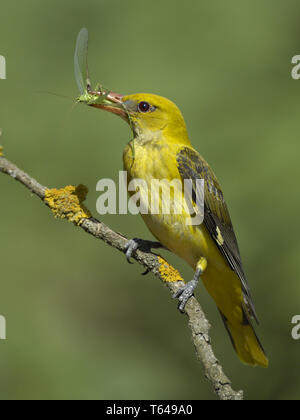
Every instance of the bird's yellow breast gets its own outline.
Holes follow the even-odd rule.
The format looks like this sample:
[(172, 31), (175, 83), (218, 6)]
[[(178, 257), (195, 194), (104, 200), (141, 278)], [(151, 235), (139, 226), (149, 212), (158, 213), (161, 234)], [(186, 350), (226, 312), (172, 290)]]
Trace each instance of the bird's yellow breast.
[[(166, 247), (184, 260), (194, 268), (195, 268), (199, 258), (203, 256), (210, 260), (214, 261), (214, 265), (220, 263), (220, 268), (224, 266), (224, 261), (206, 229), (204, 225), (198, 226), (192, 225), (187, 222), (192, 217), (189, 213), (184, 205), (183, 190), (183, 185), (181, 177), (177, 168), (176, 156), (182, 145), (173, 143), (169, 144), (158, 141), (141, 143), (135, 140), (134, 145), (134, 153), (132, 145), (127, 145), (124, 151), (124, 168), (128, 173), (128, 183), (133, 179), (142, 179), (146, 181), (148, 198), (148, 214), (141, 214), (147, 226), (154, 236)], [(153, 200), (157, 200), (157, 196), (151, 195), (151, 185), (154, 179), (160, 181), (165, 180), (166, 184), (172, 183), (170, 198), (170, 210), (169, 214), (165, 214), (163, 210), (164, 201), (162, 191), (160, 191), (159, 200), (159, 210), (158, 214), (151, 214), (151, 204)], [(176, 213), (173, 211), (176, 204)]]

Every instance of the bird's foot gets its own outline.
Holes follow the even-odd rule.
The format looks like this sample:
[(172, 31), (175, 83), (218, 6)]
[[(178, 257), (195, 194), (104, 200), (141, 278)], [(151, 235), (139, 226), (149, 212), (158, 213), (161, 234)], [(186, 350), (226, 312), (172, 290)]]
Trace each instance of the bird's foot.
[(188, 283), (183, 287), (178, 290), (173, 296), (174, 299), (178, 299), (179, 303), (178, 304), (178, 308), (180, 312), (184, 313), (185, 307), (190, 298), (192, 297), (196, 288), (198, 284), (198, 279), (194, 279)]
[(207, 262), (206, 258), (202, 257), (198, 261), (196, 270), (194, 275), (193, 280), (188, 283), (183, 287), (178, 290), (173, 296), (174, 300), (178, 298), (179, 302), (178, 304), (178, 308), (180, 312), (184, 313), (186, 304), (193, 295), (196, 288), (198, 284), (200, 277), (204, 272), (207, 266)]
[(151, 241), (136, 238), (129, 240), (125, 246), (124, 250), (128, 263), (132, 264), (131, 260), (130, 259), (133, 255), (137, 249), (138, 249), (145, 252), (150, 252), (153, 248), (157, 249), (158, 248), (164, 248), (162, 244), (158, 242)]

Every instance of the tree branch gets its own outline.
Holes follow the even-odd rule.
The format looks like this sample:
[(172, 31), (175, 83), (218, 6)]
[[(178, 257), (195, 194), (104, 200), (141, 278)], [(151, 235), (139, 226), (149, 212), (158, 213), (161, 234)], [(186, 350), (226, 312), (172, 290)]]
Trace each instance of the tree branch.
[[(8, 175), (22, 184), (34, 194), (38, 196), (52, 211), (55, 217), (64, 218), (72, 222), (94, 237), (103, 241), (112, 247), (124, 252), (127, 241), (126, 237), (119, 233), (115, 232), (103, 223), (92, 217), (86, 207), (82, 204), (87, 194), (87, 190), (84, 186), (75, 187), (69, 186), (59, 190), (55, 189), (49, 189), (24, 172), (15, 165), (3, 157), (0, 148), (0, 172)], [(210, 340), (209, 333), (210, 325), (204, 314), (200, 305), (194, 296), (192, 297), (186, 305), (185, 312), (188, 317), (188, 324), (192, 334), (192, 338), (198, 359), (203, 365), (206, 378), (209, 380), (217, 396), (222, 400), (243, 400), (243, 391), (233, 391), (230, 381), (224, 373), (221, 365), (214, 355)], [(162, 281), (172, 294), (184, 285), (184, 281), (178, 271), (171, 266), (167, 261), (160, 256), (149, 252), (144, 252), (138, 249), (133, 258)]]

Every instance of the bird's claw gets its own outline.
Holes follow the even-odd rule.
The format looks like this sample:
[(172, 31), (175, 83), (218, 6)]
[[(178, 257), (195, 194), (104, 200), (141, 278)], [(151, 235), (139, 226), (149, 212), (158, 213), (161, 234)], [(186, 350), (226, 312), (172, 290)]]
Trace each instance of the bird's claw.
[(178, 290), (173, 296), (173, 299), (179, 299), (178, 308), (180, 312), (184, 313), (186, 304), (193, 295), (198, 282), (196, 280), (192, 280), (183, 287)]
[(138, 240), (134, 239), (130, 239), (125, 246), (125, 253), (127, 261), (129, 264), (133, 264), (130, 259), (133, 255), (136, 250), (138, 249), (139, 245), (139, 244)]
[(162, 248), (163, 246), (159, 242), (155, 242), (136, 238), (129, 240), (125, 246), (124, 250), (128, 263), (132, 264), (131, 260), (130, 259), (133, 255), (136, 250), (139, 249), (146, 252), (150, 252), (152, 248)]
[(147, 252), (151, 252), (152, 248), (159, 249), (157, 248), (162, 248), (167, 249), (159, 242), (147, 241), (143, 239), (135, 238), (134, 239), (130, 239), (125, 246), (125, 249), (124, 249), (127, 261), (130, 263), (128, 264), (133, 264), (130, 260), (130, 259), (133, 255), (138, 248), (142, 251)]

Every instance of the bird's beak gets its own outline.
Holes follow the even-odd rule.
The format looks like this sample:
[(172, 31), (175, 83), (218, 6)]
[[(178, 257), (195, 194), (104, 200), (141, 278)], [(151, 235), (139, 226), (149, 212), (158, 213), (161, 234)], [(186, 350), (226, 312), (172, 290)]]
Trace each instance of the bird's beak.
[(123, 95), (114, 92), (110, 92), (106, 95), (104, 103), (94, 103), (90, 104), (90, 106), (101, 109), (105, 110), (114, 114), (118, 115), (127, 122), (129, 122), (129, 118), (124, 103), (122, 102), (123, 96)]

